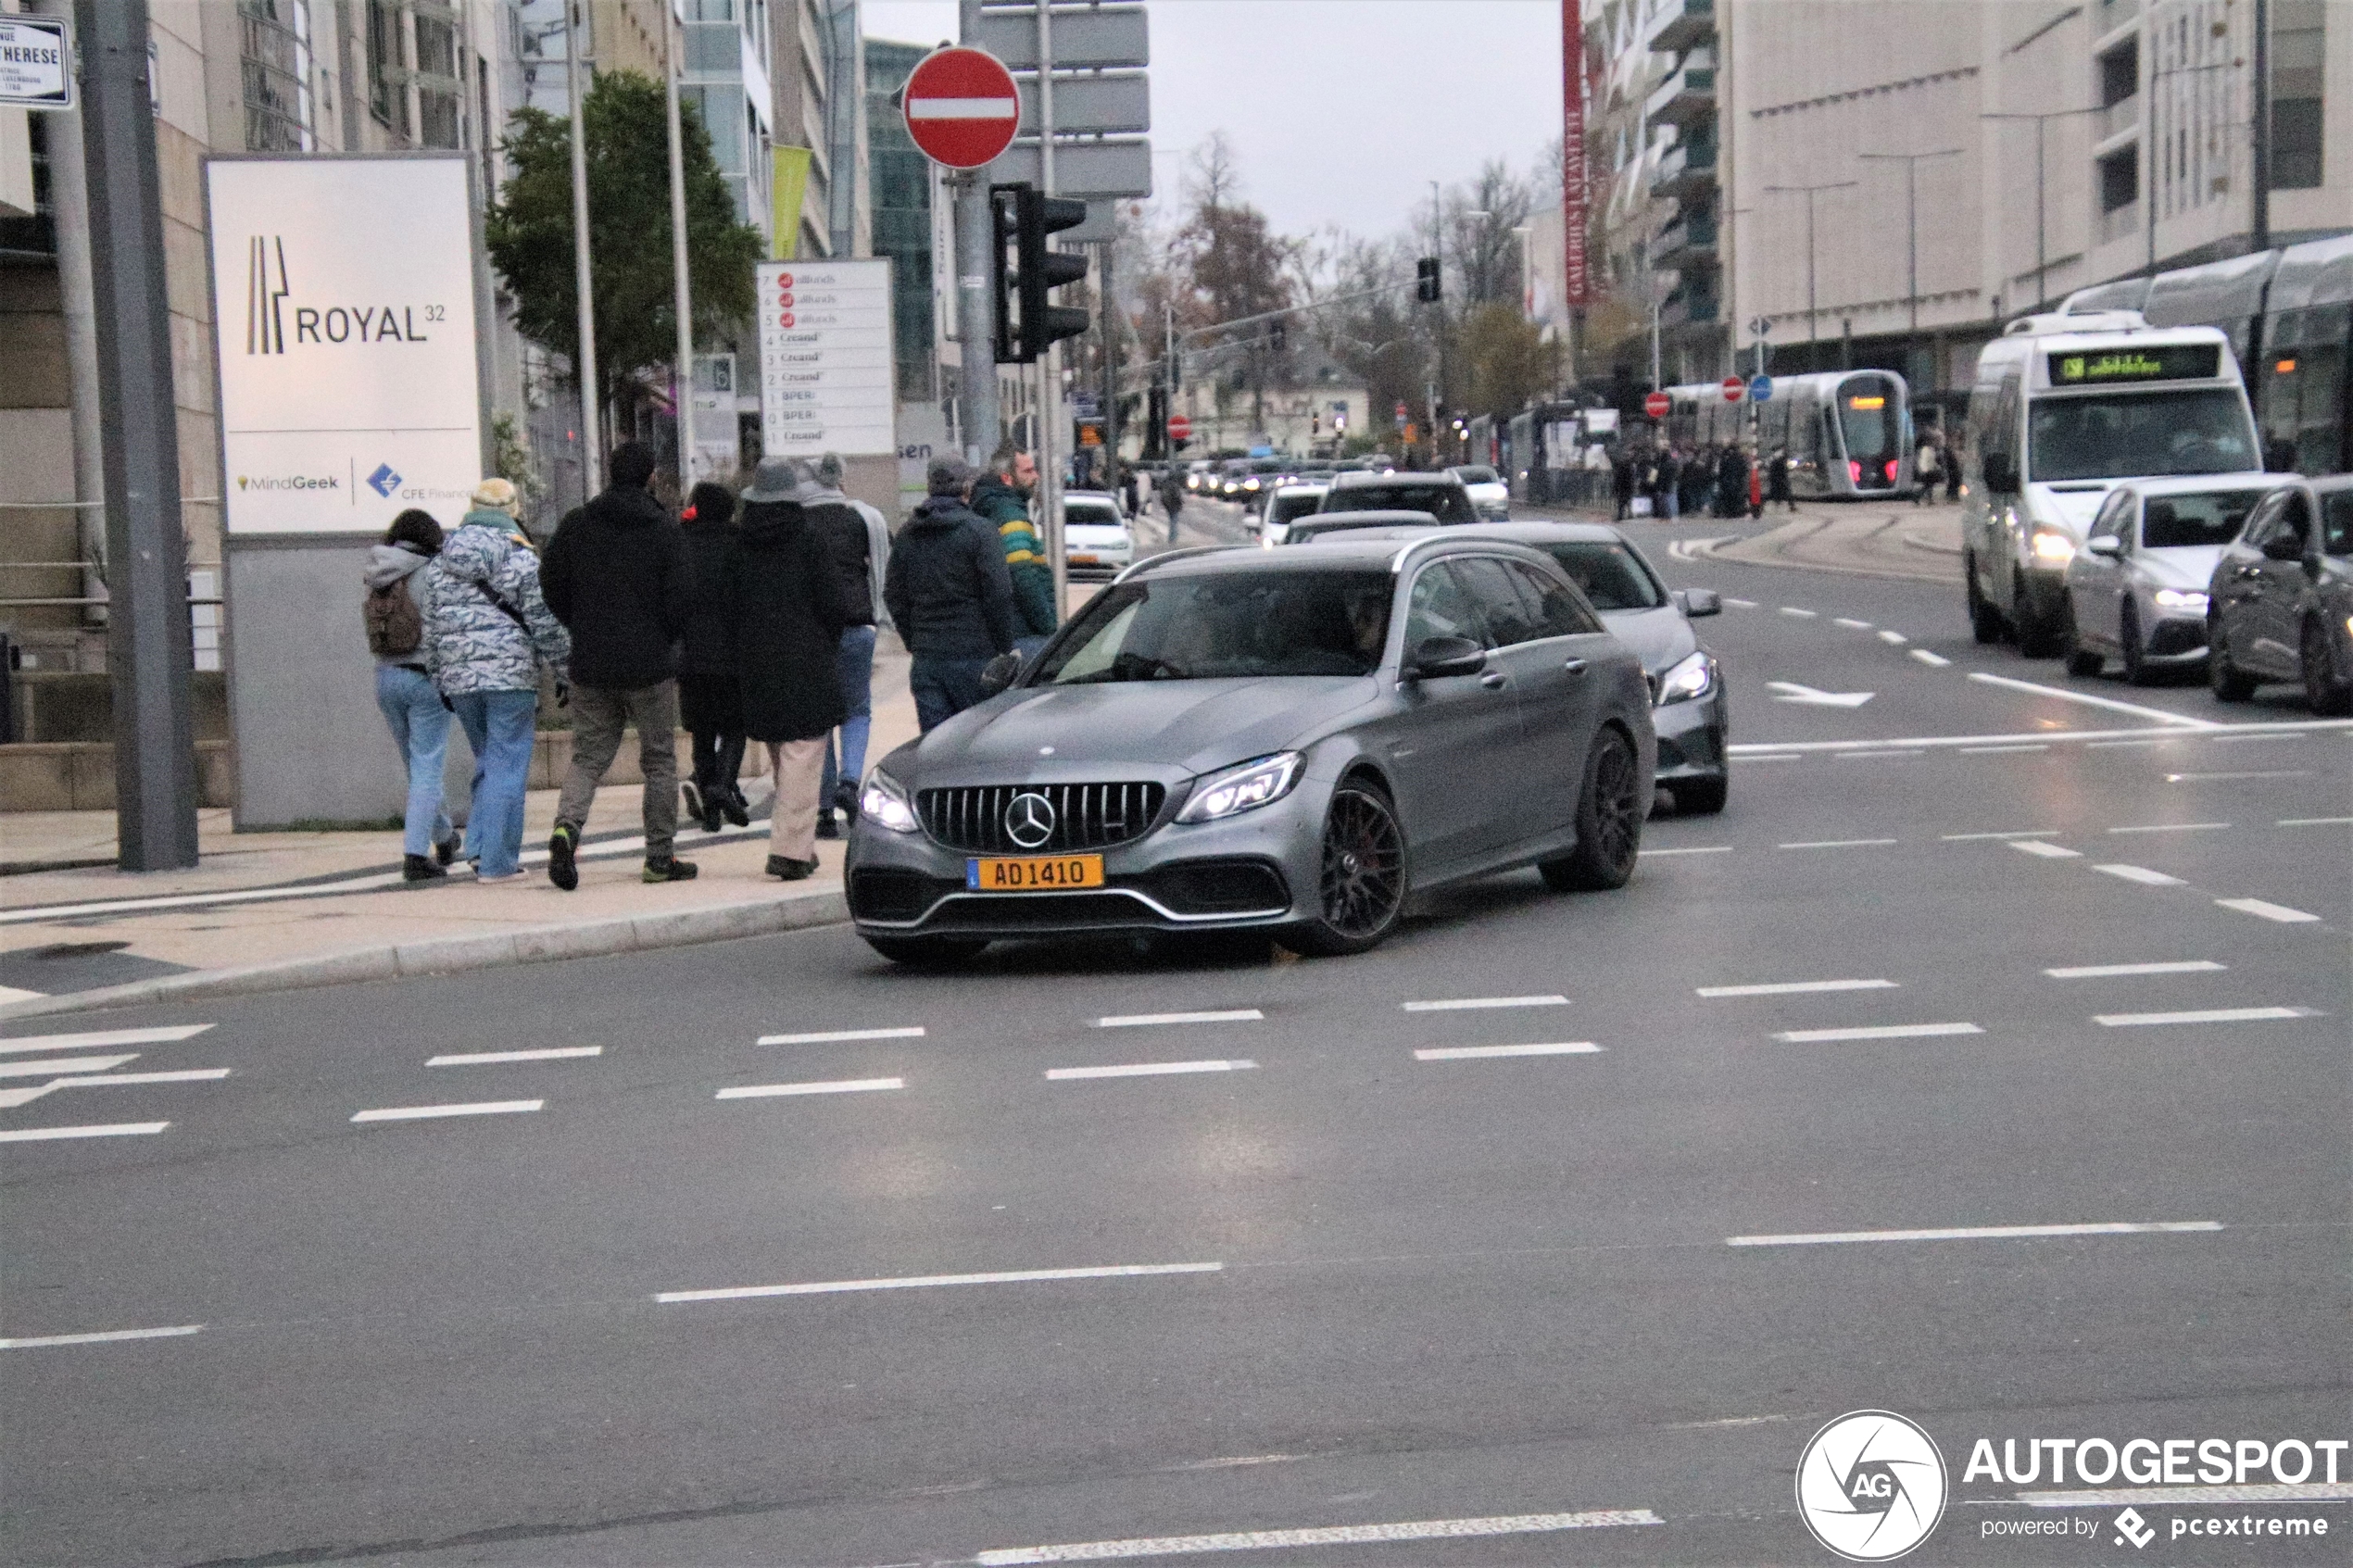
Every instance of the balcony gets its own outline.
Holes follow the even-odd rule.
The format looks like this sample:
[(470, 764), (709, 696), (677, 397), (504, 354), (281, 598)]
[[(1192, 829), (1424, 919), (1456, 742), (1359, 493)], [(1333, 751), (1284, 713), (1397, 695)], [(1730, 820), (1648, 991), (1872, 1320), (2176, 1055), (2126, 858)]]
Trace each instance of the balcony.
[(1654, 269), (1687, 270), (1714, 265), (1717, 259), (1718, 226), (1713, 214), (1704, 213), (1680, 215), (1651, 241), (1650, 262)]
[(1674, 72), (1652, 95), (1645, 107), (1645, 119), (1683, 127), (1714, 115), (1717, 108), (1716, 71), (1712, 64), (1704, 66), (1687, 65)]
[(2098, 0), (2092, 31), (2095, 38), (2102, 38), (2133, 19), (2141, 10), (2141, 0)]
[(2100, 244), (2109, 244), (2129, 237), (2139, 237), (2142, 233), (2142, 215), (2140, 202), (2134, 199), (2102, 213), (2096, 221)]
[(2140, 96), (2135, 93), (2108, 105), (2092, 117), (2094, 129), (2093, 141), (2096, 146), (2105, 147), (2114, 141), (2120, 144), (2120, 138), (2129, 132), (2136, 132), (2140, 124)]
[(1655, 52), (1680, 54), (1697, 44), (1711, 41), (1716, 35), (1715, 0), (1670, 0), (1667, 19), (1649, 41), (1649, 47)]
[(1718, 301), (1712, 288), (1695, 289), (1688, 284), (1675, 291), (1660, 307), (1659, 323), (1663, 332), (1689, 326), (1712, 324), (1718, 320), (1719, 308)]
[(1654, 198), (1684, 200), (1714, 190), (1718, 178), (1718, 149), (1713, 142), (1680, 144), (1669, 150), (1654, 177), (1649, 191)]

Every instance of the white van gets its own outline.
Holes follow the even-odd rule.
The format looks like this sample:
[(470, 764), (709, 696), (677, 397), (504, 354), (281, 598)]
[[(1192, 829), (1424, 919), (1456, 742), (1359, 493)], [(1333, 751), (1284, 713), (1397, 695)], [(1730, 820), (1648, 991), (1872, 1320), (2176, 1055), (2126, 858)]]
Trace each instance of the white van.
[(1982, 350), (1968, 415), (1963, 524), (1966, 589), (1973, 633), (1981, 644), (2013, 636), (2029, 656), (2059, 653), (2066, 600), (2066, 571), (2111, 487), (2124, 480), (2170, 475), (2212, 475), (2263, 483), (2256, 431), (2235, 357), (2223, 332), (2208, 326), (2150, 330), (2138, 311), (2112, 311), (2091, 315), (2041, 315), (2020, 320)]

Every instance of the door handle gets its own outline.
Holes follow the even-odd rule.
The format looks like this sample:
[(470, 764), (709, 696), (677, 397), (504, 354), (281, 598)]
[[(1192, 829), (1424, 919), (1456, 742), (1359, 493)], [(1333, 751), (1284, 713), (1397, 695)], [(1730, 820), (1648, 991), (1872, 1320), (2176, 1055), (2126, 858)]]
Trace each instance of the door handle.
[(1506, 684), (1506, 677), (1503, 673), (1491, 671), (1480, 676), (1480, 684), (1489, 690), (1502, 689)]
[(1562, 668), (1568, 673), (1574, 675), (1580, 675), (1590, 668), (1589, 660), (1581, 658), (1573, 658), (1567, 660)]

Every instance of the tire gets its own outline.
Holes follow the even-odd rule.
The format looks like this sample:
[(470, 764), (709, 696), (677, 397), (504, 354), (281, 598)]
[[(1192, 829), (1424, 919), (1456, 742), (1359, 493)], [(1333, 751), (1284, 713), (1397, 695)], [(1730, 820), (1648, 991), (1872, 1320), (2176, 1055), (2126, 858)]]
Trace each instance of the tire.
[(1672, 795), (1679, 815), (1712, 815), (1723, 812), (1728, 799), (1729, 779), (1727, 775), (1711, 778), (1669, 781), (1667, 786)]
[(2231, 661), (2221, 618), (2210, 616), (2208, 628), (2208, 669), (2209, 686), (2216, 700), (2225, 703), (2242, 703), (2250, 699), (2258, 684), (2255, 678), (2238, 670)]
[(890, 936), (861, 934), (874, 950), (887, 960), (907, 968), (924, 971), (943, 971), (958, 968), (974, 959), (989, 944), (983, 939), (923, 936)]
[(2021, 656), (2037, 659), (2054, 657), (2061, 651), (2058, 629), (2035, 614), (2028, 590), (2021, 583), (2017, 590), (2010, 620)]
[(2070, 594), (2064, 601), (2065, 607), (2063, 632), (2064, 654), (2068, 674), (2078, 677), (2095, 677), (2102, 673), (2105, 666), (2105, 656), (2096, 649), (2084, 646), (2081, 640), (2080, 632), (2073, 611), (2073, 601)]
[(2336, 672), (2334, 656), (2326, 632), (2320, 621), (2308, 618), (2300, 636), (2299, 661), (2309, 709), (2317, 717), (2343, 717), (2353, 713), (2353, 681), (2341, 680)]
[(2122, 654), (2123, 677), (2128, 684), (2137, 687), (2157, 684), (2158, 671), (2146, 664), (2143, 637), (2133, 601), (2128, 597), (2120, 609), (2120, 639)]
[(1283, 945), (1313, 957), (1340, 957), (1369, 951), (1392, 934), (1402, 916), (1409, 881), (1403, 831), (1386, 792), (1367, 779), (1353, 778), (1342, 781), (1327, 807), (1320, 859), (1315, 917), (1286, 933)]
[(1591, 750), (1575, 815), (1577, 845), (1567, 856), (1539, 863), (1539, 870), (1547, 886), (1555, 891), (1604, 891), (1622, 887), (1631, 875), (1639, 855), (1641, 830), (1650, 801), (1641, 797), (1638, 758), (1624, 733), (1606, 725), (1597, 734)]
[(2003, 639), (2005, 628), (2000, 613), (1984, 598), (1979, 586), (1975, 558), (1965, 556), (1965, 577), (1968, 611), (1974, 641), (1982, 645), (1995, 645)]

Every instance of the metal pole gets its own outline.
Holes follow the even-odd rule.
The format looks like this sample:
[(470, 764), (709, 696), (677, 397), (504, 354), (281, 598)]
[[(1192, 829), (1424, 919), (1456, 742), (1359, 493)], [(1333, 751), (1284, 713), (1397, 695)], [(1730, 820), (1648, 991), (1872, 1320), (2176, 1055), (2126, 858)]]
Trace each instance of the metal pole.
[(2272, 119), (2272, 86), (2270, 64), (2270, 0), (2253, 0), (2253, 134), (2251, 179), (2250, 249), (2257, 254), (2271, 248), (2270, 195)]
[(1100, 245), (1102, 336), (1101, 414), (1103, 488), (1117, 493), (1120, 441), (1117, 405), (1117, 314), (1114, 292), (1114, 241), (1107, 237)]
[(2045, 136), (2046, 118), (2036, 117), (2037, 194), (2037, 266), (2036, 313), (2040, 312), (2047, 297), (2046, 276), (2047, 257), (2046, 244), (2045, 182)]
[[(69, 111), (50, 111), (48, 143), (58, 273), (69, 376), (76, 499), (83, 504), (75, 516), (80, 556), (83, 563), (81, 595), (96, 602), (85, 608), (85, 623), (102, 626), (107, 617), (105, 574), (107, 534), (98, 349), (95, 332), (89, 210), (84, 171), (84, 122), (81, 107)], [(40, 14), (70, 18), (71, 0), (45, 0), (34, 8)]]
[[(1000, 441), (1000, 415), (993, 342), (994, 314), (991, 282), (1001, 240), (996, 233), (985, 169), (953, 174), (955, 248), (963, 388), (963, 433), (967, 461), (976, 466), (987, 461)], [(965, 46), (979, 47), (983, 11), (982, 0), (960, 0), (960, 40)]]
[(676, 12), (664, 4), (665, 79), (675, 330), (674, 413), (678, 445), (678, 473), (681, 505), (696, 479), (696, 460), (692, 383), (693, 330), (686, 222), (679, 80), (684, 62)]
[(112, 601), (108, 656), (113, 700), (119, 866), (129, 872), (183, 869), (198, 863), (197, 783), (190, 693), (192, 657), (170, 332), (154, 113), (148, 94), (148, 0), (78, 0), (76, 21), (83, 69), (83, 124)]
[(566, 41), (567, 44), (566, 78), (569, 104), (579, 352), (574, 368), (580, 396), (580, 431), (584, 501), (599, 489), (603, 468), (601, 445), (601, 408), (597, 367), (593, 280), (585, 135), (584, 93), (581, 81), (580, 13), (584, 0), (567, 0)]
[[(1057, 453), (1059, 433), (1063, 427), (1061, 346), (1050, 343), (1039, 363), (1040, 395), (1038, 404), (1036, 462), (1038, 475), (1034, 498), (1037, 522), (1051, 562), (1057, 622), (1068, 613), (1068, 576), (1063, 516), (1061, 466)], [(1036, 8), (1038, 66), (1037, 70), (1041, 194), (1055, 194), (1055, 124), (1052, 81), (1051, 5), (1040, 2)]]

